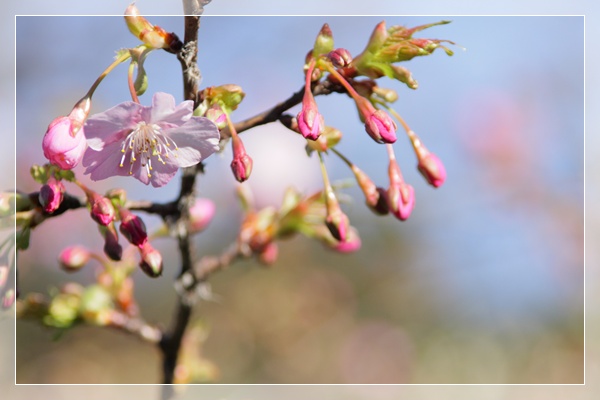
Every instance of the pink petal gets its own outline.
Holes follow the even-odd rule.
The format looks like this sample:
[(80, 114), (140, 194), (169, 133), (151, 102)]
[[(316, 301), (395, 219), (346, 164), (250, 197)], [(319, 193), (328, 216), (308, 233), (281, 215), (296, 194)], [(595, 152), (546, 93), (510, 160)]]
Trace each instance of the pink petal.
[(152, 105), (150, 118), (148, 122), (156, 123), (163, 122), (169, 123), (178, 126), (182, 125), (189, 120), (193, 112), (193, 101), (185, 101), (177, 106), (175, 104), (174, 96), (166, 93), (158, 92), (154, 94), (152, 101)]
[(165, 130), (164, 134), (169, 136), (177, 145), (179, 149), (176, 151), (177, 156), (174, 161), (181, 167), (188, 167), (196, 164), (210, 155), (219, 149), (219, 143), (220, 135), (214, 123), (206, 118), (200, 117), (192, 117), (190, 120), (180, 127)]
[(84, 127), (86, 137), (88, 140), (88, 145), (95, 150), (101, 150), (103, 147), (116, 141), (120, 141), (125, 137), (129, 130), (133, 129), (137, 123), (141, 121), (143, 112), (145, 107), (133, 102), (129, 101), (115, 106), (101, 113), (96, 114), (88, 118)]

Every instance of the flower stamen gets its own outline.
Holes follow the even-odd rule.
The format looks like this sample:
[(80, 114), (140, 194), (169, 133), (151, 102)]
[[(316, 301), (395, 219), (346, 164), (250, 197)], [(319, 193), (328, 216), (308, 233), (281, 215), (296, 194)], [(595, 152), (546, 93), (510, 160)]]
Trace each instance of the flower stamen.
[(176, 158), (178, 147), (174, 140), (162, 133), (161, 127), (155, 124), (148, 124), (142, 121), (130, 132), (124, 140), (121, 150), (123, 154), (119, 166), (123, 167), (128, 152), (130, 155), (130, 165), (129, 174), (133, 175), (133, 165), (137, 160), (136, 155), (140, 158), (141, 166), (145, 168), (149, 179), (152, 175), (151, 172), (153, 169), (151, 163), (151, 157), (155, 156), (160, 163), (166, 164), (163, 158), (168, 158), (171, 154)]

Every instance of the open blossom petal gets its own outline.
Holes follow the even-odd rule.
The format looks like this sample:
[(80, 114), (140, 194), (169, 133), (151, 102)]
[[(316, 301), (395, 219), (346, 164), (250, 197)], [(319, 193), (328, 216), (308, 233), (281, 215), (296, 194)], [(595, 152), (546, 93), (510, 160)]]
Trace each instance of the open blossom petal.
[(186, 101), (176, 106), (173, 96), (165, 93), (156, 93), (153, 98), (152, 107), (146, 107), (133, 102), (126, 102), (89, 118), (86, 127), (89, 147), (84, 156), (83, 164), (92, 180), (99, 180), (114, 176), (132, 176), (144, 183), (159, 187), (165, 185), (176, 173), (179, 168), (187, 167), (197, 164), (217, 150), (220, 136), (216, 125), (206, 118), (193, 116), (193, 102)]

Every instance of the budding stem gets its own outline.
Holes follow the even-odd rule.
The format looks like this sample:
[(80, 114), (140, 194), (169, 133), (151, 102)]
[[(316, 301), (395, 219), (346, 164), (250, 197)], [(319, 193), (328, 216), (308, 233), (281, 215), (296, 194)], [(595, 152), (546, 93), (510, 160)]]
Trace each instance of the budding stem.
[(356, 91), (338, 71), (333, 68), (330, 64), (326, 63), (321, 63), (326, 70), (332, 75), (345, 87), (347, 91), (350, 95), (356, 102), (360, 102), (363, 98), (363, 97), (359, 95)]
[(353, 163), (346, 157), (344, 155), (334, 148), (329, 149), (334, 153), (351, 168), (353, 167)]

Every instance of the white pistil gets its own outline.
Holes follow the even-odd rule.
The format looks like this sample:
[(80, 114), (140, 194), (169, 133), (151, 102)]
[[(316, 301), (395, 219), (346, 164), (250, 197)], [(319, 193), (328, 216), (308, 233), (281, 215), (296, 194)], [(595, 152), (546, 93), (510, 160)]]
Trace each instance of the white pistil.
[(146, 169), (148, 177), (151, 177), (152, 166), (151, 157), (155, 156), (160, 163), (166, 164), (162, 157), (167, 158), (172, 154), (177, 157), (176, 151), (178, 150), (177, 144), (170, 138), (162, 133), (160, 126), (142, 121), (130, 132), (124, 140), (121, 149), (122, 155), (119, 166), (123, 168), (128, 152), (130, 165), (129, 174), (133, 175), (133, 165), (137, 159), (136, 156), (140, 158), (141, 166)]

